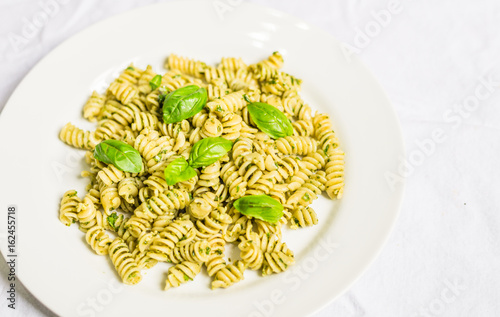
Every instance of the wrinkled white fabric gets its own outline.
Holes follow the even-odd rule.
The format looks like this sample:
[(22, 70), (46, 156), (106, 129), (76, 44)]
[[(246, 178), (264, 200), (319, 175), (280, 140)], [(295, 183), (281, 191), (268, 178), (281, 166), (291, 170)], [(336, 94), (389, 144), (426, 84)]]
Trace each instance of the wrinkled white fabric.
[[(500, 153), (500, 36), (500, 2), (493, 0), (429, 0), (411, 1), (375, 0), (313, 1), (287, 0), (255, 1), (289, 13), (323, 29), (350, 46), (376, 76), (392, 101), (401, 123), (407, 150), (406, 164), (400, 173), (394, 170), (394, 182), (406, 177), (407, 187), (400, 217), (388, 243), (376, 261), (348, 292), (316, 313), (315, 317), (338, 316), (354, 317), (365, 316), (500, 316), (500, 275), (496, 270), (500, 263), (500, 194), (500, 170), (497, 157)], [(34, 30), (25, 30), (30, 37), (22, 43), (14, 40), (12, 34), (21, 35), (27, 19), (32, 20), (50, 0), (1, 0), (0, 8), (0, 110), (5, 105), (12, 92), (29, 70), (58, 44), (89, 25), (120, 12), (156, 2), (151, 0), (64, 0), (57, 11)], [(54, 315), (24, 289), (18, 286), (18, 309), (14, 312), (7, 308), (7, 266), (0, 260), (0, 316), (50, 316)], [(304, 294), (304, 301), (314, 293)]]

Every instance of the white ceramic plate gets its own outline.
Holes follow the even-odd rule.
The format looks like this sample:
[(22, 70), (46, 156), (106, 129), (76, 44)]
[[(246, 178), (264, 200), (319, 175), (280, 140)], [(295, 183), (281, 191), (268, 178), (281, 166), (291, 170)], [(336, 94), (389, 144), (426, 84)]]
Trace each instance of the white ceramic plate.
[[(97, 24), (66, 41), (40, 62), (21, 83), (10, 99), (0, 118), (0, 194), (0, 221), (1, 253), (6, 256), (7, 207), (17, 205), (17, 276), (38, 299), (57, 314), (65, 316), (138, 316), (150, 311), (170, 315), (239, 316), (303, 316), (313, 313), (344, 292), (362, 273), (374, 259), (385, 242), (398, 214), (403, 188), (390, 189), (383, 173), (396, 170), (399, 156), (403, 154), (403, 144), (398, 123), (390, 103), (375, 79), (357, 59), (346, 60), (337, 41), (324, 32), (286, 14), (244, 2), (221, 16), (210, 1), (183, 1), (140, 8)], [(83, 153), (72, 149), (58, 140), (58, 132), (68, 120), (87, 129), (93, 126), (81, 120), (81, 107), (93, 89), (102, 90), (117, 72), (132, 62), (141, 67), (151, 63), (160, 71), (165, 57), (172, 52), (215, 63), (223, 56), (242, 56), (247, 63), (254, 63), (277, 49), (286, 57), (284, 70), (304, 80), (303, 96), (314, 109), (331, 114), (346, 155), (346, 184), (344, 197), (340, 202), (321, 198), (313, 204), (321, 220), (318, 226), (285, 233), (284, 239), (296, 254), (296, 265), (286, 273), (263, 278), (251, 271), (245, 272), (245, 280), (225, 290), (210, 291), (208, 278), (202, 273), (195, 281), (166, 292), (162, 290), (167, 266), (160, 264), (145, 273), (143, 281), (135, 286), (122, 286), (108, 258), (94, 255), (84, 241), (84, 235), (76, 226), (66, 227), (58, 221), (59, 200), (65, 191), (73, 188), (83, 192), (86, 181), (78, 176), (83, 167)]]

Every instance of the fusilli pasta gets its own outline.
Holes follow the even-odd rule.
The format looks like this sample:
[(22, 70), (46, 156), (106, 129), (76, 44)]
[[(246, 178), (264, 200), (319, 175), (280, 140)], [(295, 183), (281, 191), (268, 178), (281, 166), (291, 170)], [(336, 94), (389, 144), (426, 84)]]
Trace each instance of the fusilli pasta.
[[(83, 117), (96, 125), (95, 131), (85, 131), (68, 122), (61, 130), (59, 136), (62, 141), (75, 148), (87, 150), (85, 161), (90, 167), (81, 174), (90, 180), (86, 194), (81, 200), (74, 189), (64, 193), (60, 206), (59, 219), (66, 226), (78, 222), (91, 249), (98, 255), (108, 255), (123, 283), (135, 284), (141, 281), (141, 271), (152, 268), (159, 262), (170, 263), (164, 289), (174, 288), (194, 279), (204, 265), (212, 279), (211, 288), (226, 288), (242, 280), (246, 269), (257, 270), (264, 275), (283, 272), (295, 262), (295, 256), (282, 239), (286, 228), (296, 229), (317, 225), (318, 216), (310, 204), (325, 191), (331, 199), (341, 199), (344, 187), (344, 152), (328, 115), (314, 112), (299, 94), (302, 81), (281, 70), (285, 59), (278, 51), (263, 60), (249, 66), (239, 57), (224, 57), (216, 67), (200, 61), (171, 54), (165, 62), (166, 73), (159, 72), (149, 65), (144, 70), (130, 64), (102, 94), (94, 91), (83, 107)], [(217, 161), (197, 169), (191, 178), (171, 185), (165, 176), (164, 170), (179, 158), (188, 159), (196, 142), (211, 137), (221, 137), (233, 142), (232, 149)], [(191, 117), (175, 123), (164, 123), (162, 116), (163, 101), (168, 94), (187, 85), (197, 85), (207, 90), (207, 101), (202, 110)], [(93, 152), (100, 142), (112, 139), (122, 141), (137, 150), (142, 160), (141, 172), (125, 172), (113, 164), (104, 163), (95, 158)], [(281, 111), (291, 123), (294, 131), (285, 137), (274, 139), (259, 129), (247, 105), (254, 102), (265, 103)], [(232, 205), (239, 197), (265, 194), (284, 205), (283, 216), (274, 224), (241, 213)], [(226, 247), (231, 244), (237, 246), (240, 258), (232, 261), (226, 257)]]

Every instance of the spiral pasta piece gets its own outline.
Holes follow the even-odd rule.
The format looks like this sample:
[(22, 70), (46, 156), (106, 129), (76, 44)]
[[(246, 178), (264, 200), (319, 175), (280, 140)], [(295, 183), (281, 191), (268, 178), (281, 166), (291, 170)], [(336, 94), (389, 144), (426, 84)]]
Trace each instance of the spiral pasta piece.
[(227, 57), (229, 58), (222, 58), (219, 66), (220, 68), (235, 71), (239, 69), (246, 68), (247, 66), (241, 58), (231, 57)]
[(158, 128), (160, 131), (164, 136), (168, 136), (172, 138), (175, 138), (179, 133), (189, 134), (189, 133), (192, 129), (190, 122), (187, 120), (182, 120), (182, 121), (175, 123), (166, 124), (163, 122), (159, 122), (158, 124)]
[(194, 230), (194, 225), (191, 221), (187, 220), (180, 220), (180, 219), (168, 224), (162, 232), (160, 232), (160, 237), (153, 240), (152, 244), (150, 245), (148, 254), (150, 257), (159, 261), (170, 261), (170, 257), (172, 253), (174, 248), (181, 242), (187, 241), (185, 245), (194, 239), (193, 233), (196, 234)]
[(235, 76), (235, 72), (229, 69), (213, 67), (211, 66), (207, 66), (203, 69), (204, 79), (208, 82), (212, 82), (217, 79), (223, 80), (225, 84), (229, 84), (234, 78)]
[(206, 64), (200, 61), (198, 61), (179, 56), (175, 54), (170, 54), (168, 58), (165, 66), (171, 69), (178, 70), (189, 75), (197, 77), (201, 77), (202, 72), (206, 68)]
[(156, 115), (146, 112), (139, 111), (135, 111), (134, 113), (133, 122), (131, 125), (132, 130), (135, 131), (139, 131), (139, 132), (146, 128), (152, 128), (157, 126), (158, 122), (158, 118)]
[(292, 217), (291, 222), (290, 228), (295, 229), (315, 225), (318, 223), (318, 219), (315, 211), (309, 206), (306, 207), (300, 206), (293, 210), (291, 217)]
[(201, 136), (204, 138), (213, 137), (217, 137), (221, 136), (223, 132), (223, 128), (222, 123), (214, 116), (212, 115), (208, 117), (208, 118), (204, 123), (201, 132)]
[[(276, 170), (280, 176), (284, 179), (288, 179), (292, 180), (292, 176), (298, 173), (304, 166), (303, 160), (295, 156), (290, 156), (282, 158), (275, 158), (271, 155), (268, 155), (266, 162), (266, 170), (272, 171)], [(271, 162), (267, 162), (268, 159)], [(273, 170), (273, 164), (275, 168)]]
[[(106, 111), (111, 111), (111, 113), (105, 115), (115, 121), (122, 126), (122, 130), (128, 129), (128, 126), (134, 122), (134, 117), (136, 112), (142, 112), (141, 104), (138, 99), (134, 99), (130, 104), (124, 105), (119, 104), (117, 101), (110, 101), (108, 106)], [(112, 104), (114, 104), (111, 109), (108, 107)]]
[(177, 287), (189, 281), (192, 281), (195, 277), (201, 271), (201, 266), (197, 263), (185, 261), (181, 263), (174, 266), (169, 269), (167, 278), (166, 282), (165, 291), (173, 287)]
[(244, 275), (243, 274), (246, 268), (245, 264), (241, 261), (237, 261), (233, 264), (228, 264), (223, 268), (218, 271), (215, 275), (211, 285), (213, 289), (222, 288), (226, 288), (244, 279)]
[(205, 187), (213, 187), (217, 185), (220, 181), (219, 176), (220, 178), (220, 173), (221, 167), (220, 163), (218, 161), (206, 167), (202, 168), (201, 173), (199, 176), (198, 185), (198, 186)]
[(263, 263), (264, 257), (263, 253), (257, 242), (259, 239), (258, 235), (254, 235), (251, 240), (246, 240), (241, 242), (238, 246), (242, 260), (250, 269), (254, 270), (258, 270), (262, 267)]
[(243, 234), (245, 234), (249, 227), (252, 227), (252, 223), (250, 219), (243, 215), (242, 216), (239, 212), (234, 215), (232, 223), (228, 225), (224, 232), (224, 237), (225, 241), (229, 242), (233, 242), (237, 240)]
[(159, 215), (176, 210), (184, 209), (189, 204), (191, 200), (189, 194), (185, 191), (180, 190), (176, 189), (172, 189), (161, 194), (157, 196), (151, 197), (146, 203), (150, 205), (147, 209), (149, 214), (151, 214), (151, 219), (155, 219), (154, 214)]
[(275, 252), (267, 253), (263, 254), (265, 259), (262, 267), (262, 275), (268, 275), (274, 273), (279, 273), (285, 271), (289, 266), (294, 264), (295, 262), (293, 255), (293, 252), (291, 255), (280, 251)]
[(126, 173), (120, 170), (112, 164), (111, 164), (99, 171), (97, 175), (102, 182), (106, 185), (109, 186), (113, 184), (117, 184), (118, 183), (126, 177)]
[(138, 81), (144, 71), (139, 68), (138, 68), (132, 64), (130, 64), (119, 76), (116, 81), (120, 83), (127, 83), (135, 86), (136, 85), (138, 84)]
[(253, 188), (253, 187), (264, 175), (263, 171), (255, 164), (251, 161), (245, 161), (240, 167), (238, 173), (242, 176), (244, 181), (246, 182), (248, 187)]
[(230, 93), (231, 91), (224, 82), (222, 85), (209, 84), (206, 89), (207, 89), (207, 93), (208, 101), (212, 101), (216, 99), (219, 99)]
[(98, 179), (99, 188), (100, 196), (100, 200), (106, 214), (109, 214), (110, 211), (118, 208), (121, 204), (121, 199), (118, 193), (118, 187), (116, 183), (112, 183), (111, 185), (107, 185)]
[(259, 131), (253, 127), (249, 126), (244, 120), (242, 123), (242, 127), (240, 131), (240, 139), (244, 138), (246, 139), (253, 140), (255, 137), (255, 133), (257, 133)]
[(189, 214), (194, 218), (198, 219), (202, 219), (209, 215), (218, 205), (215, 194), (211, 192), (206, 192), (194, 198), (187, 208)]
[(78, 220), (77, 211), (78, 206), (81, 202), (80, 198), (77, 195), (77, 191), (73, 190), (69, 190), (64, 194), (60, 204), (59, 219), (64, 225), (69, 226), (74, 223)]
[[(90, 189), (89, 188), (87, 195), (84, 197), (88, 197), (96, 207), (96, 208), (100, 206), (101, 204), (100, 197), (100, 193), (98, 189), (98, 185), (97, 185)], [(94, 188), (95, 187), (97, 188)]]
[(240, 176), (235, 165), (233, 161), (227, 163), (222, 167), (221, 172), (221, 177), (223, 180), (223, 182), (229, 186), (229, 192), (232, 199), (236, 199), (243, 196), (245, 194), (247, 185), (242, 176)]
[(211, 250), (210, 253), (209, 257), (211, 258), (215, 256), (220, 256), (224, 254), (226, 242), (224, 238), (223, 233), (216, 233), (214, 234), (209, 236), (207, 241), (209, 244)]
[(220, 99), (216, 99), (207, 103), (206, 107), (212, 112), (216, 113), (219, 117), (223, 116), (227, 112), (237, 112), (241, 110), (247, 103), (243, 96), (245, 94), (243, 90), (241, 90), (226, 95)]
[(138, 207), (134, 212), (134, 214), (130, 219), (128, 223), (128, 230), (132, 236), (137, 237), (146, 230), (150, 229), (153, 221), (160, 216), (165, 215), (173, 215), (178, 210), (186, 207), (189, 201), (189, 197), (186, 192), (174, 189), (158, 196), (152, 197)]
[(164, 230), (168, 224), (172, 222), (176, 215), (176, 213), (167, 213), (157, 217), (153, 222), (151, 230), (154, 231), (160, 232)]
[(99, 255), (106, 255), (108, 252), (108, 248), (112, 241), (101, 226), (94, 226), (87, 231), (86, 236), (86, 240), (93, 250)]
[(280, 71), (274, 67), (272, 67), (263, 63), (256, 63), (258, 64), (251, 65), (250, 68), (254, 75), (254, 76), (259, 82), (264, 83), (270, 81), (282, 81), (282, 77)]
[(141, 281), (142, 277), (136, 263), (134, 258), (129, 249), (122, 238), (116, 238), (109, 246), (109, 253), (111, 260), (122, 280), (126, 284), (131, 285), (136, 284)]
[(88, 120), (92, 122), (95, 122), (104, 105), (106, 98), (105, 96), (101, 95), (95, 91), (93, 91), (93, 92), (90, 98), (89, 98), (84, 106), (83, 111), (83, 117)]
[(224, 212), (223, 208), (219, 207), (211, 212), (209, 216), (206, 217), (202, 220), (197, 220), (195, 224), (197, 231), (197, 237), (201, 239), (209, 239), (210, 243), (215, 243), (216, 241), (210, 240), (210, 237), (213, 237), (224, 231), (231, 222), (231, 217)]
[(232, 158), (238, 168), (240, 167), (246, 157), (252, 154), (253, 150), (252, 140), (248, 138), (243, 137), (236, 141), (237, 142), (233, 145), (232, 154)]
[(139, 202), (130, 203), (122, 199), (121, 202), (120, 209), (125, 212), (128, 213), (134, 213), (134, 212), (139, 206), (140, 205)]
[(294, 206), (298, 204), (302, 206), (307, 206), (312, 203), (313, 200), (317, 199), (317, 197), (325, 188), (326, 182), (327, 184), (326, 173), (323, 171), (319, 171), (315, 174), (299, 188), (295, 192), (287, 201), (287, 205)]
[(154, 172), (149, 176), (147, 180), (144, 181), (144, 185), (148, 186), (148, 187), (155, 196), (158, 196), (160, 192), (161, 193), (170, 188), (170, 187), (167, 183), (164, 176), (164, 172), (160, 169), (160, 170)]
[[(135, 250), (137, 243), (137, 239), (131, 235), (127, 229), (127, 225), (130, 218), (126, 218), (121, 214), (119, 215), (115, 213), (107, 216), (107, 221), (108, 225), (107, 229), (112, 231), (116, 233), (118, 237), (122, 238), (130, 250)], [(109, 220), (114, 219), (114, 223)], [(113, 218), (113, 214), (116, 216)]]
[(158, 123), (158, 127), (164, 136), (168, 136), (173, 139), (174, 142), (172, 150), (174, 152), (181, 154), (186, 151), (191, 147), (191, 144), (189, 143), (188, 136), (191, 131), (190, 123), (186, 120), (182, 120), (184, 121), (173, 124)]
[(290, 191), (295, 191), (302, 186), (305, 182), (309, 180), (310, 176), (314, 173), (311, 170), (304, 167), (301, 167), (298, 171), (294, 173), (294, 174), (288, 182), (287, 185)]
[(289, 155), (295, 154), (302, 155), (306, 155), (312, 152), (315, 152), (317, 148), (317, 144), (316, 140), (308, 137), (294, 136), (286, 136), (288, 137), (277, 139), (276, 143), (278, 150), (284, 154)]
[(78, 204), (77, 209), (77, 215), (81, 230), (85, 232), (89, 229), (95, 226), (102, 217), (100, 211), (98, 211), (90, 198), (86, 196), (81, 203)]
[(135, 197), (137, 197), (139, 193), (140, 188), (144, 186), (141, 180), (137, 178), (133, 177), (127, 177), (119, 181), (118, 186), (118, 194), (127, 202), (131, 204), (133, 204), (136, 202)]
[(134, 98), (128, 103), (124, 104), (124, 106), (129, 107), (129, 108), (134, 110), (135, 111), (147, 112), (146, 99), (144, 95), (139, 95), (139, 96)]
[(129, 83), (127, 82), (120, 83), (116, 81), (109, 86), (108, 90), (112, 95), (116, 97), (116, 99), (125, 104), (129, 103), (131, 100), (137, 96), (138, 92), (137, 88), (136, 88)]
[(298, 119), (299, 120), (311, 120), (312, 116), (311, 115), (311, 110), (310, 106), (306, 104), (299, 95), (297, 90), (289, 90), (285, 92), (282, 97), (285, 113)]
[(314, 131), (314, 127), (312, 122), (309, 120), (298, 120), (292, 123), (293, 131), (293, 135), (296, 136), (301, 136), (305, 137), (310, 136), (312, 135)]
[(275, 68), (277, 69), (282, 68), (284, 61), (283, 57), (279, 52), (275, 51), (266, 59), (260, 62), (261, 63), (269, 67)]
[(123, 107), (123, 104), (111, 95), (107, 94), (105, 103), (100, 112), (97, 118), (98, 119), (98, 123), (99, 127), (101, 125), (103, 120), (107, 120), (112, 118), (113, 117), (113, 113), (117, 112), (119, 109)]
[(76, 127), (72, 123), (67, 123), (60, 132), (59, 137), (63, 142), (67, 144), (76, 148), (89, 150), (94, 148), (97, 143), (92, 133), (88, 131), (85, 131), (81, 129)]
[(253, 184), (248, 186), (249, 187), (247, 190), (246, 194), (249, 195), (268, 195), (272, 192), (275, 185), (275, 177), (277, 173), (272, 172), (270, 173), (266, 173)]
[(261, 102), (266, 103), (273, 106), (282, 112), (284, 112), (284, 108), (283, 104), (282, 99), (281, 97), (273, 94), (263, 94), (259, 97), (261, 98)]
[(287, 247), (286, 243), (282, 242), (278, 236), (274, 235), (263, 235), (261, 242), (261, 247), (264, 253), (264, 262), (262, 266), (262, 275), (268, 275), (274, 273), (279, 273), (284, 271), (291, 265), (295, 263), (294, 255), (292, 251)]
[(221, 118), (222, 130), (222, 137), (229, 140), (233, 141), (239, 138), (240, 136), (240, 131), (242, 127), (242, 120), (241, 116), (238, 115), (233, 113), (228, 113)]
[(96, 140), (103, 141), (103, 140), (112, 139), (116, 139), (120, 138), (120, 134), (123, 130), (123, 126), (114, 120), (106, 119), (104, 120), (99, 122), (99, 125), (94, 134)]
[(167, 73), (162, 77), (162, 81), (160, 89), (162, 90), (164, 89), (168, 92), (174, 91), (180, 88), (193, 84), (202, 85), (198, 80), (192, 78), (192, 77), (179, 74), (171, 74)]
[(327, 180), (326, 185), (326, 190), (330, 198), (334, 199), (335, 198), (339, 199), (343, 196), (344, 180), (344, 152), (338, 148), (330, 149), (330, 150), (327, 154), (328, 158), (328, 162), (326, 165), (326, 176)]
[(211, 257), (210, 257), (206, 264), (207, 268), (208, 275), (211, 277), (215, 276), (220, 270), (226, 267), (226, 262), (222, 256), (213, 256)]
[(147, 252), (142, 252), (136, 247), (132, 253), (132, 257), (133, 256), (139, 270), (145, 269), (149, 269), (155, 266), (158, 262), (158, 261), (150, 257)]
[(133, 148), (137, 149), (146, 162), (147, 169), (150, 169), (164, 161), (165, 161), (170, 157), (176, 153), (172, 151), (172, 145), (169, 137), (165, 136), (163, 137), (159, 137), (159, 133), (157, 131), (146, 129), (144, 129), (142, 133), (137, 137)]
[(252, 219), (253, 223), (254, 223), (258, 233), (259, 237), (272, 235), (280, 239), (281, 239), (282, 236), (281, 225), (278, 221), (278, 223), (271, 223), (257, 219)]
[(172, 254), (169, 258), (171, 262), (177, 264), (182, 262), (187, 261), (200, 264), (204, 263), (208, 261), (211, 250), (209, 243), (205, 240), (202, 240), (189, 243), (179, 247), (176, 247), (172, 250)]
[[(256, 78), (254, 78), (253, 73), (246, 68), (241, 68), (236, 70), (234, 77), (228, 82), (230, 90), (236, 91), (241, 90), (258, 92), (259, 84)], [(252, 101), (258, 101), (256, 99)], [(249, 98), (252, 99), (254, 98)]]
[(305, 157), (302, 160), (304, 167), (310, 170), (317, 170), (322, 169), (325, 167), (326, 163), (326, 157), (323, 151), (322, 150), (318, 150), (318, 151), (310, 153)]
[(148, 94), (146, 95), (145, 102), (148, 111), (153, 114), (160, 116), (160, 112), (162, 105), (160, 105), (159, 100), (160, 95), (164, 94), (167, 92), (165, 90), (160, 87), (152, 91)]
[(318, 140), (319, 145), (321, 149), (322, 149), (326, 152), (330, 147), (334, 148), (338, 147), (338, 139), (333, 131), (331, 122), (328, 115), (324, 114), (318, 114), (313, 119), (313, 123), (315, 132), (315, 136)]

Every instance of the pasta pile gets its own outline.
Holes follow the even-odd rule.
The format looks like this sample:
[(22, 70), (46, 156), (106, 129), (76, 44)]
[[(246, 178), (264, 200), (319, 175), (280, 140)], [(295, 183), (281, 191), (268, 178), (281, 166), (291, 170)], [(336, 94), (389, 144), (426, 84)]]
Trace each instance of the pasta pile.
[[(293, 229), (315, 225), (318, 221), (316, 213), (310, 205), (324, 190), (331, 199), (341, 199), (344, 185), (344, 155), (327, 114), (314, 114), (300, 96), (301, 80), (281, 71), (284, 58), (276, 51), (266, 59), (248, 66), (239, 58), (223, 58), (217, 67), (172, 54), (167, 59), (160, 87), (154, 89), (150, 82), (157, 74), (150, 65), (143, 70), (131, 65), (111, 83), (104, 96), (94, 91), (83, 108), (83, 117), (98, 124), (96, 131), (85, 131), (69, 123), (61, 130), (60, 139), (72, 147), (87, 150), (85, 158), (90, 168), (81, 175), (90, 179), (86, 195), (81, 199), (74, 190), (67, 191), (62, 199), (59, 216), (61, 222), (66, 225), (78, 222), (91, 248), (99, 255), (108, 255), (125, 285), (141, 282), (141, 271), (152, 268), (159, 262), (173, 263), (168, 272), (165, 289), (175, 287), (194, 279), (204, 264), (212, 281), (211, 288), (225, 288), (241, 280), (246, 269), (259, 270), (265, 275), (282, 272), (294, 263), (294, 254), (282, 240), (282, 228), (287, 225)], [(188, 158), (192, 145), (206, 137), (220, 137), (233, 141), (233, 149), (217, 162), (197, 170), (197, 176), (172, 186), (167, 185), (163, 172), (168, 164), (178, 157)], [(160, 95), (193, 84), (207, 89), (209, 99), (203, 110), (187, 120), (166, 124), (162, 121)], [(144, 167), (140, 173), (132, 174), (96, 160), (92, 152), (98, 143), (110, 139), (122, 140), (141, 153)], [(293, 135), (275, 140), (258, 130), (246, 108), (249, 102), (263, 102), (276, 107), (292, 121)], [(243, 196), (267, 194), (285, 206), (283, 217), (275, 224), (243, 215), (233, 207), (233, 202)], [(233, 262), (226, 261), (225, 248), (226, 243), (236, 244), (240, 251), (240, 259)]]

